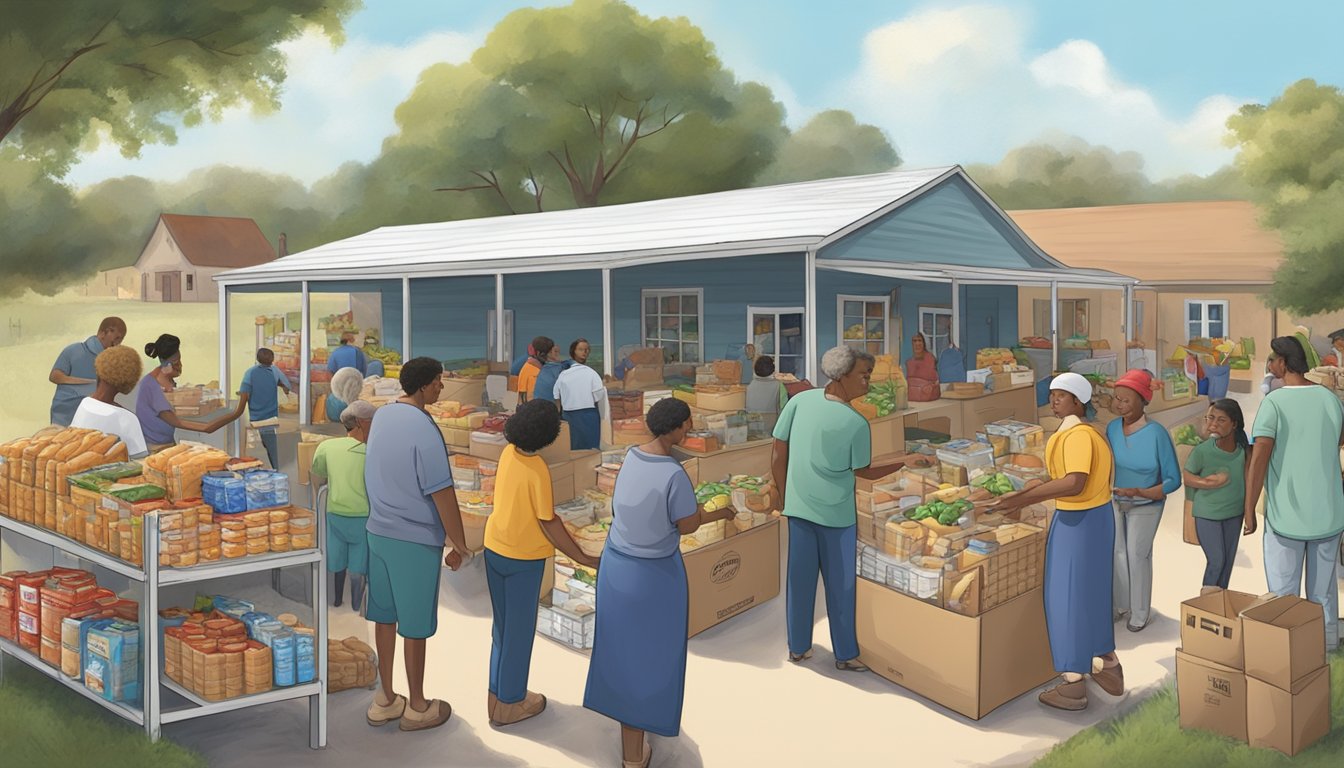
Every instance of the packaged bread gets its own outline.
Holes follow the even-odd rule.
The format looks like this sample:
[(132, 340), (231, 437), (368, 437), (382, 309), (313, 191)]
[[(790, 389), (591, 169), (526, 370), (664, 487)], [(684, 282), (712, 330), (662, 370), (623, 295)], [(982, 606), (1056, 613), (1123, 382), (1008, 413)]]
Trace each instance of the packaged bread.
[(245, 546), (245, 550), (248, 555), (256, 555), (265, 554), (270, 551), (269, 542), (268, 538), (262, 538), (258, 539), (251, 539)]
[(244, 557), (247, 553), (246, 545), (241, 543), (237, 543), (225, 541), (221, 544), (220, 549), (221, 557), (227, 559), (231, 559)]
[(273, 524), (278, 523), (287, 523), (290, 519), (290, 513), (288, 509), (277, 509), (273, 510), (270, 510), (268, 514), (269, 522)]

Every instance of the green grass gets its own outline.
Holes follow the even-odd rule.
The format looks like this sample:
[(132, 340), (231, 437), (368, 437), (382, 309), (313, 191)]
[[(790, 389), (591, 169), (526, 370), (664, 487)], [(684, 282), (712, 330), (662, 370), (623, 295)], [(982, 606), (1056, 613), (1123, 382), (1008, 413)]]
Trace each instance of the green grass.
[(1080, 733), (1054, 748), (1035, 764), (1036, 768), (1080, 768), (1096, 766), (1111, 768), (1155, 768), (1159, 766), (1180, 766), (1184, 768), (1268, 768), (1274, 766), (1291, 766), (1295, 768), (1338, 768), (1344, 764), (1344, 651), (1331, 655), (1331, 708), (1334, 728), (1330, 734), (1294, 758), (1289, 758), (1274, 750), (1255, 749), (1227, 738), (1203, 731), (1185, 731), (1180, 728), (1178, 704), (1173, 681), (1124, 717)]
[(6, 664), (4, 682), (0, 687), (0, 746), (3, 752), (2, 764), (10, 766), (71, 766), (96, 765), (100, 768), (206, 768), (204, 757), (166, 740), (151, 744), (142, 729), (107, 712), (97, 705), (58, 685), (39, 673), (11, 660)]

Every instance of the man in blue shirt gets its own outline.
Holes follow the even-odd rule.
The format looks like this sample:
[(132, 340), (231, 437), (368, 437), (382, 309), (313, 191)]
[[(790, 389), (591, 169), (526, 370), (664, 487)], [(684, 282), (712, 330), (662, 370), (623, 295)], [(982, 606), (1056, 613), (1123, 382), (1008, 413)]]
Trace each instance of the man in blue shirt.
[(341, 345), (336, 349), (332, 351), (328, 359), (327, 370), (333, 374), (343, 368), (356, 368), (362, 376), (366, 375), (367, 369), (367, 360), (362, 350), (353, 345), (355, 334), (347, 330), (341, 337)]
[(271, 349), (261, 348), (256, 353), (257, 364), (245, 372), (239, 391), (240, 401), (236, 412), (239, 416), (245, 406), (249, 409), (249, 421), (258, 432), (272, 468), (278, 470), (278, 440), (276, 432), (276, 423), (278, 419), (278, 404), (277, 387), (284, 390), (286, 396), (291, 393), (291, 383), (283, 372), (273, 366), (274, 355)]
[(83, 342), (72, 344), (64, 348), (58, 357), (49, 375), (49, 381), (56, 385), (56, 392), (52, 402), (50, 416), (52, 425), (69, 427), (81, 400), (93, 394), (96, 387), (95, 359), (103, 350), (120, 345), (125, 337), (127, 329), (124, 321), (117, 317), (106, 317), (100, 324), (97, 335), (90, 337)]
[(555, 402), (554, 389), (560, 374), (576, 364), (574, 359), (559, 360), (559, 354), (558, 347), (553, 347), (546, 363), (538, 373), (533, 392), (529, 399), (540, 399)]

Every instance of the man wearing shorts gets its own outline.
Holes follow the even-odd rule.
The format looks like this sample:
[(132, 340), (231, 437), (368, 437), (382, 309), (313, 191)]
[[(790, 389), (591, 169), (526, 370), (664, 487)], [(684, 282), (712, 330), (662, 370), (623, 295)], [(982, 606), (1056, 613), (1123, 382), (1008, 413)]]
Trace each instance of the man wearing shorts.
[[(399, 380), (406, 395), (376, 411), (366, 451), (365, 478), (370, 510), (367, 528), (369, 551), (368, 598), (366, 617), (375, 623), (381, 687), (369, 709), (367, 721), (376, 727), (398, 719), (403, 732), (439, 727), (451, 717), (451, 707), (444, 701), (423, 698), (426, 642), (436, 631), (441, 562), (456, 572), (469, 556), (442, 434), (424, 407), (437, 401), (442, 389), (442, 365), (434, 359), (422, 357), (410, 360), (402, 367)], [(409, 697), (393, 693), (392, 683), (397, 634), (403, 638)], [(453, 547), (444, 557), (445, 538)]]
[(369, 504), (365, 484), (366, 445), (375, 409), (370, 403), (360, 400), (349, 405), (341, 414), (341, 422), (347, 431), (348, 437), (322, 441), (315, 451), (311, 471), (317, 483), (325, 483), (328, 488), (326, 510), (328, 557), (328, 571), (334, 574), (333, 607), (341, 607), (347, 571), (350, 577), (352, 609), (359, 611), (363, 603), (365, 580), (368, 570), (368, 549), (366, 529), (369, 513)]

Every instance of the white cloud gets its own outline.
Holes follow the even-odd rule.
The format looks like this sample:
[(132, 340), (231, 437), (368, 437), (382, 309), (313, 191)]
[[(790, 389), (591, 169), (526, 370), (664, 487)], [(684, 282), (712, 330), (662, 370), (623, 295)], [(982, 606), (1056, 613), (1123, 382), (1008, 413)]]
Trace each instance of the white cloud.
[(289, 63), (278, 112), (258, 117), (249, 107), (227, 110), (220, 122), (179, 129), (177, 145), (149, 145), (142, 149), (140, 158), (124, 158), (117, 147), (105, 143), (84, 157), (68, 177), (76, 185), (87, 185), (110, 177), (133, 174), (159, 179), (178, 179), (194, 168), (215, 164), (231, 164), (289, 174), (310, 184), (350, 160), (368, 161), (377, 155), (383, 139), (395, 131), (394, 110), (412, 89), (421, 71), (435, 62), (464, 62), (484, 40), (484, 35), (434, 31), (405, 46), (384, 45), (353, 38), (337, 49), (318, 32), (309, 32), (280, 46)]
[(882, 125), (896, 141), (908, 166), (997, 161), (1008, 149), (1051, 136), (1072, 134), (1119, 151), (1134, 150), (1144, 155), (1147, 172), (1156, 179), (1187, 172), (1208, 173), (1231, 161), (1233, 152), (1222, 144), (1225, 119), (1243, 102), (1223, 94), (1208, 97), (1188, 115), (1173, 115), (1161, 107), (1150, 92), (1119, 77), (1100, 48), (1089, 40), (1069, 40), (1042, 54), (1033, 56), (1027, 49), (1025, 26), (1019, 13), (989, 4), (920, 11), (870, 32), (864, 41), (862, 65), (843, 88), (844, 98), (862, 119)]

